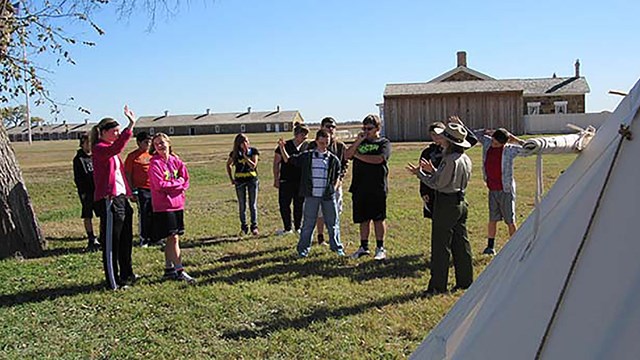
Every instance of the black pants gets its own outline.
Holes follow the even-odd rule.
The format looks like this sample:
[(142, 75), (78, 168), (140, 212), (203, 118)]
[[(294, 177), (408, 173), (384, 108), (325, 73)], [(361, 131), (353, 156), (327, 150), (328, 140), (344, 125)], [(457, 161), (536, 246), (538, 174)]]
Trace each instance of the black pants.
[(448, 272), (450, 259), (452, 255), (455, 271), (456, 287), (465, 288), (469, 287), (473, 280), (472, 254), (466, 228), (467, 212), (467, 205), (463, 197), (457, 194), (445, 194), (436, 192), (434, 204), (431, 243), (431, 278), (427, 289), (439, 292), (447, 291)]
[(284, 229), (286, 231), (292, 230), (292, 224), (291, 211), (290, 206), (293, 201), (293, 225), (295, 230), (301, 229), (302, 213), (304, 198), (299, 195), (299, 182), (281, 182), (279, 185), (279, 207)]
[(139, 221), (139, 235), (142, 241), (146, 241), (147, 243), (156, 241), (156, 239), (152, 239), (153, 235), (152, 230), (152, 217), (153, 213), (151, 199), (151, 193), (149, 189), (137, 188), (137, 194), (138, 192), (137, 198)]
[(110, 200), (102, 199), (95, 204), (100, 218), (100, 240), (103, 245), (103, 266), (107, 283), (110, 288), (115, 289), (129, 277), (133, 275), (131, 256), (132, 252), (132, 222), (133, 210), (125, 197), (121, 195)]

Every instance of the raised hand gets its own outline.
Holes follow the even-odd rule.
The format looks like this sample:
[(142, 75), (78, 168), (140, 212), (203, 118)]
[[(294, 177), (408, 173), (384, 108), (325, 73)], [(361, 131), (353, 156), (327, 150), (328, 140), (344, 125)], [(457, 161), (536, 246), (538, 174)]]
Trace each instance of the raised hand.
[(405, 167), (405, 169), (409, 172), (414, 175), (417, 175), (419, 171), (420, 168), (417, 166), (411, 163), (407, 163), (407, 164)]
[(125, 105), (124, 108), (124, 114), (128, 119), (130, 123), (135, 123), (136, 119), (134, 112), (130, 109), (129, 109), (128, 105)]
[(455, 123), (463, 125), (461, 120), (457, 115), (453, 115), (448, 118), (448, 122), (451, 123)]
[(420, 169), (425, 172), (427, 173), (431, 173), (435, 171), (435, 168), (430, 160), (427, 160), (423, 158), (421, 158), (420, 161)]

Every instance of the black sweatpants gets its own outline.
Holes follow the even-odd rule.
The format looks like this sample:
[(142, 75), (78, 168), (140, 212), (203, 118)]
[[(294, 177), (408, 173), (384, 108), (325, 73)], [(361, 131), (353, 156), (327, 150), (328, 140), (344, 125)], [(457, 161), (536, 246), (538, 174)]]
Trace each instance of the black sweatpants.
[[(300, 196), (299, 191), (299, 182), (281, 182), (279, 185), (279, 207), (284, 229), (286, 231), (294, 229), (297, 230), (301, 228), (303, 204), (304, 202), (304, 197)], [(291, 209), (290, 206), (293, 201), (293, 229), (292, 227)]]
[(447, 292), (448, 271), (451, 257), (452, 255), (455, 270), (456, 286), (462, 288), (468, 288), (473, 280), (472, 254), (466, 227), (467, 213), (468, 215), (467, 205), (463, 197), (457, 194), (447, 194), (436, 192), (435, 196), (432, 226), (431, 247), (431, 278), (427, 289), (439, 292)]
[(151, 199), (151, 193), (150, 189), (137, 188), (137, 194), (138, 192), (137, 198), (139, 221), (139, 235), (142, 240), (148, 243), (157, 241), (156, 239), (152, 239), (153, 235), (152, 228), (152, 219), (153, 213)]
[(104, 199), (97, 202), (97, 208), (100, 219), (100, 240), (103, 245), (103, 264), (107, 285), (112, 289), (116, 289), (129, 277), (133, 275), (131, 255), (132, 253), (132, 222), (133, 210), (128, 201), (123, 194), (110, 200)]

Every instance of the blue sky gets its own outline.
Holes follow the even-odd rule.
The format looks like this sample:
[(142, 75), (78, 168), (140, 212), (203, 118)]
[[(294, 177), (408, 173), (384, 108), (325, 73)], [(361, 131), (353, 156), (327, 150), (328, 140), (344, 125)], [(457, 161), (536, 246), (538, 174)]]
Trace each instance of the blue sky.
[[(316, 122), (324, 116), (333, 115), (338, 121), (357, 120), (377, 110), (375, 104), (381, 102), (385, 84), (427, 81), (456, 66), (456, 51), (467, 51), (469, 67), (496, 78), (528, 78), (573, 75), (575, 59), (580, 59), (582, 75), (586, 77), (592, 91), (587, 96), (587, 111), (613, 110), (621, 98), (606, 94), (609, 89), (628, 91), (640, 76), (637, 18), (640, 2), (628, 0), (596, 1), (479, 1), (435, 2), (414, 0), (378, 1), (190, 0), (172, 18), (159, 17), (152, 32), (147, 31), (148, 20), (142, 12), (120, 21), (111, 9), (98, 13), (95, 20), (107, 33), (101, 37), (74, 25), (67, 27), (71, 33), (98, 42), (94, 48), (75, 47), (72, 52), (77, 65), (47, 65), (54, 72), (46, 77), (52, 97), (60, 101), (73, 97), (72, 105), (64, 107), (57, 121), (80, 122), (87, 118), (94, 122), (105, 116), (122, 117), (122, 105), (128, 103), (138, 115), (157, 115), (166, 110), (173, 114), (202, 113), (209, 107), (214, 112), (244, 111), (249, 105), (256, 111), (274, 109), (278, 104), (283, 109), (299, 109), (307, 122)], [(34, 109), (34, 114), (53, 121), (46, 107)], [(75, 110), (79, 106), (91, 109), (89, 116)]]

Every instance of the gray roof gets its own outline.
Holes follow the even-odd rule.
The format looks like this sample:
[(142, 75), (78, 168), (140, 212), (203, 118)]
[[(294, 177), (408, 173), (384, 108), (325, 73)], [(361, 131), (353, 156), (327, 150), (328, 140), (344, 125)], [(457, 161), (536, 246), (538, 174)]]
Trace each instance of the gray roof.
[[(89, 132), (96, 123), (70, 123), (68, 124), (64, 123), (59, 124), (53, 124), (38, 126), (32, 126), (32, 133), (54, 133), (75, 132)], [(16, 126), (6, 130), (8, 134), (17, 134), (28, 133), (28, 128), (24, 125)]]
[(524, 96), (543, 96), (566, 95), (575, 95), (588, 93), (590, 90), (585, 77), (557, 77), (556, 78), (524, 79), (486, 80), (462, 81), (457, 81), (398, 84), (386, 84), (384, 96), (420, 95), (435, 94), (472, 93), (497, 92), (505, 92), (522, 91)]
[(464, 72), (471, 75), (484, 80), (495, 80), (494, 78), (473, 69), (469, 68), (465, 66), (459, 66), (446, 72), (428, 82), (431, 83), (439, 82), (459, 72)]
[(289, 111), (275, 111), (253, 112), (219, 113), (201, 114), (157, 116), (143, 116), (138, 119), (136, 123), (136, 128), (162, 127), (165, 126), (182, 126), (186, 125), (190, 126), (205, 125), (239, 124), (258, 123), (280, 123), (293, 122), (296, 118), (297, 114), (302, 121), (302, 118), (297, 110), (291, 110)]

